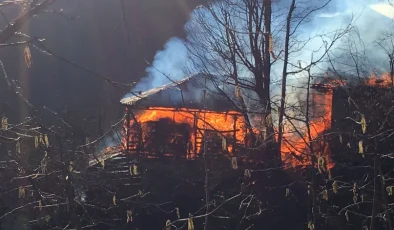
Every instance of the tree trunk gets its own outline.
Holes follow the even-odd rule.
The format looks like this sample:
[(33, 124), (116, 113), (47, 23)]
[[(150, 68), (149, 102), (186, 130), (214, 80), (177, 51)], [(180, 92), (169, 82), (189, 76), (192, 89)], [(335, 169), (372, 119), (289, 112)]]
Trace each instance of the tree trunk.
[(280, 155), (281, 143), (282, 145), (283, 129), (283, 119), (285, 111), (285, 104), (286, 90), (287, 82), (286, 84), (287, 76), (287, 68), (289, 52), (290, 29), (292, 14), (295, 8), (295, 0), (292, 0), (292, 1), (287, 18), (286, 26), (285, 45), (284, 56), (284, 60), (282, 76), (282, 80), (281, 99), (279, 111), (278, 136), (278, 143), (279, 153)]

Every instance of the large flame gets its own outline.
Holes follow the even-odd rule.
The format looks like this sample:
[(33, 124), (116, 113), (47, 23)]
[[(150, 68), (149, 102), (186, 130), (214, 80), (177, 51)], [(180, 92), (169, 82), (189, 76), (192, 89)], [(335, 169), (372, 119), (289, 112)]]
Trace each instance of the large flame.
[[(281, 149), (281, 158), (284, 163), (291, 166), (304, 166), (312, 164), (312, 154), (318, 158), (322, 156), (325, 160), (326, 169), (330, 169), (335, 165), (330, 158), (330, 150), (325, 132), (331, 128), (332, 104), (333, 88), (345, 84), (345, 82), (333, 79), (326, 83), (320, 85), (322, 91), (314, 90), (310, 98), (312, 102), (308, 125), (300, 127), (288, 121), (284, 123), (284, 134)], [(189, 109), (156, 107), (150, 107), (149, 109), (140, 111), (135, 115), (135, 119), (129, 119), (130, 125), (125, 120), (125, 128), (134, 126), (136, 120), (143, 132), (148, 133), (143, 124), (152, 121), (158, 121), (164, 118), (170, 119), (177, 124), (188, 124), (190, 127), (190, 137), (189, 135), (190, 147), (187, 156), (189, 158), (194, 158), (197, 154), (201, 153), (201, 142), (203, 134), (202, 130), (209, 130), (214, 131), (220, 135), (226, 142), (226, 150), (230, 155), (234, 153), (233, 148), (235, 143), (244, 146), (247, 142), (247, 131), (244, 117), (238, 112), (232, 111), (225, 113)], [(388, 87), (393, 85), (391, 73), (387, 73), (378, 78), (376, 74), (372, 74), (364, 83), (372, 86), (383, 87)], [(135, 134), (130, 134), (128, 141), (126, 135), (123, 140), (123, 149), (135, 138)], [(145, 142), (149, 134), (141, 135)], [(131, 146), (128, 148), (135, 148), (135, 146)]]
[(281, 153), (282, 161), (286, 164), (294, 167), (302, 165), (302, 166), (311, 165), (312, 161), (311, 155), (313, 154), (318, 157), (324, 157), (327, 168), (332, 168), (334, 165), (330, 158), (330, 152), (328, 143), (324, 137), (324, 132), (331, 128), (332, 102), (332, 87), (329, 85), (322, 85), (326, 88), (323, 93), (316, 91), (312, 93), (311, 98), (312, 103), (311, 105), (312, 109), (311, 113), (308, 117), (310, 118), (308, 128), (305, 124), (300, 127), (293, 122), (289, 122), (285, 123), (283, 141), (282, 140)]
[[(330, 150), (328, 142), (326, 138), (325, 132), (331, 128), (332, 104), (333, 89), (341, 85), (345, 85), (347, 82), (336, 79), (331, 79), (325, 78), (326, 83), (320, 85), (324, 92), (314, 91), (311, 96), (312, 106), (312, 112), (309, 118), (309, 131), (306, 126), (302, 127), (297, 127), (289, 122), (285, 124), (284, 140), (281, 147), (281, 153), (282, 161), (287, 164), (292, 166), (307, 165), (311, 165), (312, 162), (311, 153), (318, 157), (324, 157), (327, 168), (331, 168), (335, 165), (330, 158)], [(373, 73), (361, 83), (376, 87), (393, 87), (393, 79), (390, 73), (385, 73), (378, 77), (377, 73)]]
[[(167, 118), (179, 124), (188, 124), (191, 129), (189, 142), (191, 143), (190, 150), (188, 157), (192, 158), (201, 151), (202, 144), (198, 143), (202, 140), (204, 130), (216, 131), (225, 140), (227, 151), (231, 154), (233, 151), (233, 142), (226, 140), (236, 139), (237, 144), (243, 144), (246, 133), (245, 121), (242, 115), (234, 111), (223, 113), (190, 109), (173, 109), (161, 107), (152, 107), (147, 110), (140, 111), (135, 117), (142, 129), (142, 133), (147, 132), (144, 128), (143, 124), (152, 121), (159, 121), (160, 119)], [(129, 127), (132, 127), (135, 123), (134, 119), (130, 119)], [(132, 133), (129, 137), (129, 144), (135, 137)], [(146, 141), (147, 136), (142, 135), (142, 141)], [(125, 138), (123, 142), (127, 142)], [(135, 146), (131, 146), (133, 149)]]

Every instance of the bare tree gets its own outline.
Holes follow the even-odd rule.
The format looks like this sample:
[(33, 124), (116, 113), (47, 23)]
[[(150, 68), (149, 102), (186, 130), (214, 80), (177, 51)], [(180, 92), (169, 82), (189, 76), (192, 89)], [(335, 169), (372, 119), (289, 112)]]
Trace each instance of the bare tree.
[[(326, 1), (316, 6), (302, 1), (292, 1), (289, 6), (277, 5), (271, 1), (263, 1), (246, 0), (242, 1), (223, 1), (210, 3), (208, 7), (196, 12), (192, 18), (188, 28), (190, 35), (187, 42), (190, 58), (193, 62), (193, 67), (199, 71), (220, 77), (221, 84), (234, 86), (238, 108), (243, 112), (250, 128), (254, 125), (253, 114), (261, 114), (262, 139), (257, 146), (264, 146), (265, 151), (263, 155), (267, 164), (276, 165), (280, 160), (280, 147), (282, 143), (284, 114), (286, 109), (286, 89), (288, 85), (286, 79), (290, 76), (295, 76), (319, 66), (338, 40), (351, 30), (351, 22), (346, 26), (330, 33), (302, 37), (298, 32), (302, 25), (307, 22), (312, 15), (327, 6), (330, 1)], [(271, 85), (273, 81), (273, 74), (271, 69), (282, 66), (282, 90), (278, 105), (275, 101), (275, 95), (272, 95)], [(320, 38), (321, 46), (311, 53), (312, 59), (301, 61), (296, 58), (311, 41)], [(274, 103), (279, 113), (278, 119), (272, 113), (272, 107)], [(278, 128), (275, 128), (275, 120), (279, 120)], [(275, 25), (275, 29), (271, 29), (271, 25)], [(278, 139), (274, 130), (278, 131)]]

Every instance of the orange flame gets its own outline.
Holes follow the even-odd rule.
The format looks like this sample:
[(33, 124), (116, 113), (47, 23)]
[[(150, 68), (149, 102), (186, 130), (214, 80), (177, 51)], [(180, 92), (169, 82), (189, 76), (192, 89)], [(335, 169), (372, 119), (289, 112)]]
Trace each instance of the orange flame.
[[(311, 154), (314, 154), (318, 157), (324, 157), (328, 169), (332, 168), (335, 164), (330, 158), (330, 149), (328, 143), (325, 139), (324, 132), (331, 128), (332, 104), (333, 88), (346, 84), (346, 82), (336, 79), (330, 79), (329, 83), (320, 86), (326, 90), (323, 94), (316, 91), (312, 93), (313, 111), (312, 117), (309, 123), (310, 131), (310, 135), (308, 134), (308, 130), (305, 128), (297, 133), (290, 131), (295, 129), (300, 130), (299, 127), (291, 127), (292, 125), (288, 124), (283, 128), (285, 129), (284, 140), (281, 149), (282, 160), (289, 165), (293, 166), (306, 165), (311, 165)], [(392, 78), (390, 73), (385, 73), (379, 77), (373, 72), (363, 83), (371, 86), (380, 87), (388, 87), (393, 86)]]
[[(157, 121), (164, 118), (170, 119), (176, 123), (181, 124), (181, 123), (188, 124), (192, 130), (189, 141), (191, 145), (188, 157), (192, 158), (201, 151), (203, 131), (205, 130), (210, 131), (215, 131), (221, 135), (225, 140), (227, 151), (232, 154), (233, 150), (233, 140), (235, 136), (236, 143), (243, 144), (246, 132), (245, 120), (238, 112), (232, 111), (225, 113), (202, 111), (191, 109), (172, 109), (160, 107), (152, 107), (148, 110), (145, 110), (136, 115), (136, 119), (140, 125), (150, 121)], [(136, 137), (132, 133), (129, 137), (129, 144)], [(129, 128), (136, 122), (130, 120)], [(142, 137), (144, 143), (148, 137), (143, 135)], [(124, 142), (124, 146), (128, 145), (125, 137)], [(135, 146), (131, 146), (128, 148), (135, 148)], [(146, 130), (142, 130), (142, 132), (146, 132)]]
[(331, 169), (334, 165), (330, 158), (330, 153), (328, 143), (324, 139), (323, 133), (327, 130), (331, 128), (332, 102), (332, 88), (325, 85), (326, 89), (324, 93), (314, 92), (312, 95), (312, 109), (311, 116), (312, 118), (309, 123), (309, 130), (306, 126), (305, 128), (295, 127), (291, 124), (286, 124), (284, 128), (285, 132), (281, 148), (282, 161), (286, 164), (294, 167), (302, 165), (302, 166), (311, 165), (312, 162), (311, 153), (318, 157), (324, 157), (327, 168)]
[(366, 84), (372, 86), (382, 87), (386, 87), (393, 86), (393, 83), (392, 78), (390, 73), (385, 73), (380, 77), (376, 77), (378, 76), (374, 73), (366, 80)]
[[(346, 84), (346, 83), (337, 79), (331, 79), (329, 83), (322, 85), (325, 93), (320, 93), (316, 90), (311, 96), (312, 106), (309, 123), (309, 129), (296, 127), (288, 122), (284, 124), (284, 134), (281, 149), (281, 157), (283, 162), (291, 167), (311, 165), (313, 153), (316, 157), (324, 157), (327, 169), (334, 167), (334, 163), (330, 158), (330, 148), (325, 137), (325, 132), (331, 128), (332, 104), (333, 88)], [(234, 142), (245, 145), (247, 142), (247, 136), (246, 123), (244, 118), (240, 113), (233, 111), (226, 113), (188, 109), (172, 109), (161, 107), (152, 107), (147, 110), (141, 111), (136, 115), (136, 119), (141, 127), (147, 122), (152, 121), (158, 121), (164, 118), (170, 119), (174, 122), (180, 124), (182, 123), (190, 125), (191, 130), (189, 139), (190, 143), (190, 150), (187, 156), (189, 158), (193, 158), (200, 153), (202, 145), (201, 141), (203, 134), (200, 130), (213, 130), (219, 133), (227, 141), (226, 146), (227, 150), (230, 154), (234, 154)], [(390, 73), (386, 73), (379, 78), (373, 73), (365, 82), (367, 85), (385, 87), (392, 86), (393, 82)], [(128, 141), (125, 134), (123, 141), (123, 149), (136, 138), (134, 134), (130, 134)], [(129, 125), (125, 120), (125, 128), (130, 127), (136, 123), (131, 119)], [(142, 135), (142, 141), (146, 141), (147, 135)], [(135, 145), (130, 145), (130, 150), (136, 147)], [(141, 131), (146, 133), (146, 130)]]

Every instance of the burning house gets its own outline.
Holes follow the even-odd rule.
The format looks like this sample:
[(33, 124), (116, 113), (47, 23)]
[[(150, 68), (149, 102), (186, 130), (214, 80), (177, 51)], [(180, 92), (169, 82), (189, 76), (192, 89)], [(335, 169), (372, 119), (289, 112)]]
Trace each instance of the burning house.
[[(107, 155), (113, 157), (122, 153), (120, 152), (144, 155), (153, 158), (168, 156), (192, 159), (204, 152), (204, 135), (206, 139), (206, 150), (215, 154), (224, 154), (228, 156), (239, 156), (239, 152), (249, 144), (249, 130), (244, 116), (237, 101), (236, 91), (234, 86), (230, 84), (222, 84), (211, 77), (198, 74), (187, 77), (182, 80), (174, 82), (142, 92), (132, 92), (120, 101), (126, 108), (126, 118), (123, 125), (122, 138), (122, 152), (117, 145), (109, 150)], [(311, 141), (305, 130), (300, 133), (291, 132), (291, 125), (285, 125), (285, 140), (281, 148), (283, 163), (294, 166), (311, 163), (309, 159), (305, 159), (305, 152), (309, 152), (308, 142), (315, 142), (327, 130), (331, 129), (331, 111), (333, 86), (329, 84), (316, 84), (311, 87)], [(323, 140), (320, 145), (314, 145), (315, 153), (323, 155), (329, 160), (329, 149)], [(258, 118), (254, 120), (250, 113), (248, 117), (254, 132), (258, 132), (257, 123), (261, 123)], [(94, 158), (91, 163), (98, 162)]]
[[(323, 157), (328, 167), (333, 167), (334, 165), (330, 158), (331, 153), (329, 144), (327, 139), (325, 133), (331, 129), (333, 95), (334, 89), (339, 85), (334, 80), (323, 77), (321, 81), (316, 81), (310, 88), (309, 103), (307, 106), (305, 100), (305, 108), (300, 112), (301, 114), (292, 118), (284, 122), (284, 131), (283, 142), (281, 148), (281, 153), (282, 161), (287, 165), (291, 165), (292, 167), (310, 165), (311, 161), (310, 153), (312, 152), (319, 157)], [(309, 123), (309, 127), (305, 126), (307, 121)], [(307, 116), (309, 120), (305, 120)], [(306, 112), (308, 109), (308, 115)]]
[[(223, 154), (227, 156), (240, 156), (239, 153), (244, 151), (249, 142), (249, 130), (245, 117), (237, 103), (235, 86), (228, 84), (222, 84), (211, 77), (197, 74), (176, 82), (171, 83), (142, 92), (132, 92), (120, 101), (126, 108), (127, 114), (123, 124), (123, 130), (121, 136), (122, 147), (111, 148), (111, 157), (124, 153), (144, 155), (149, 158), (174, 157), (192, 159), (202, 154), (206, 142), (206, 151), (215, 154)], [(332, 148), (329, 144), (332, 138), (328, 133), (342, 128), (341, 122), (350, 114), (342, 114), (346, 111), (343, 98), (349, 85), (337, 79), (322, 77), (323, 80), (311, 85), (309, 100), (309, 132), (303, 120), (300, 125), (295, 125), (294, 120), (284, 124), (284, 134), (281, 149), (282, 162), (287, 165), (296, 166), (311, 165), (310, 153), (312, 152), (319, 157), (323, 157), (329, 168), (334, 166), (333, 160), (331, 156)], [(365, 84), (378, 89), (386, 80), (372, 76)], [(304, 113), (300, 118), (305, 120)], [(340, 108), (333, 111), (333, 107)], [(255, 127), (253, 131), (258, 131)]]
[(123, 130), (124, 134), (123, 146), (127, 152), (133, 152), (147, 155), (151, 157), (169, 156), (193, 158), (202, 153), (206, 142), (206, 150), (211, 152), (220, 153), (237, 154), (237, 146), (244, 144), (247, 132), (245, 118), (237, 108), (235, 97), (235, 88), (228, 85), (221, 84), (211, 77), (200, 74), (196, 74), (179, 81), (142, 92), (135, 92), (122, 99), (121, 103), (126, 106), (127, 112)]

